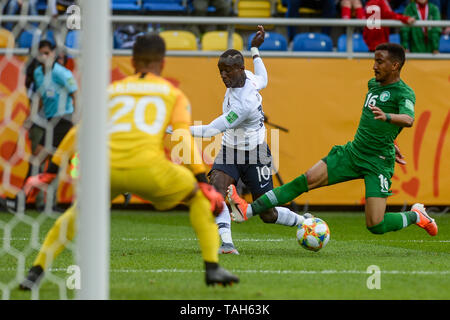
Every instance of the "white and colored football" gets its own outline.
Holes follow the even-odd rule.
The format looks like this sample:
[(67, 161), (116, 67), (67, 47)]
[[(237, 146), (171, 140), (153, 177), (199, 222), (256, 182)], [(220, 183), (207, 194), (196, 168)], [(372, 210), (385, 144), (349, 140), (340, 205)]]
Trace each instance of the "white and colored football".
[(316, 217), (305, 219), (305, 220), (302, 224), (298, 225), (297, 233), (296, 235), (298, 243), (304, 248), (308, 250), (314, 251), (318, 251), (326, 246), (330, 238), (330, 231), (328, 226), (325, 221), (321, 219)]

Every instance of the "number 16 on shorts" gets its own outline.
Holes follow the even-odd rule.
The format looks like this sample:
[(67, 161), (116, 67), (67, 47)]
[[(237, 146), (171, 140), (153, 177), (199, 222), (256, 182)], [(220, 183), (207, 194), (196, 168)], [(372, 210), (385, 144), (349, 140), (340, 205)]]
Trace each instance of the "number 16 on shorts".
[(389, 183), (388, 179), (381, 174), (377, 177), (380, 179), (380, 191), (385, 193), (389, 192)]

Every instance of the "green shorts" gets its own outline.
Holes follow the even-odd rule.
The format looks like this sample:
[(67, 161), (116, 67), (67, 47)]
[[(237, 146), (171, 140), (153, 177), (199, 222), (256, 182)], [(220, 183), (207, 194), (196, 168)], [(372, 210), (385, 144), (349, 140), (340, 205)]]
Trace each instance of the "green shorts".
[(384, 159), (378, 156), (366, 156), (357, 154), (352, 150), (351, 141), (345, 145), (339, 146), (334, 146), (329, 153), (323, 160), (327, 164), (328, 180), (328, 184), (330, 185), (355, 179), (364, 179), (365, 185), (365, 197), (387, 197), (393, 194), (390, 192), (391, 180), (394, 170), (395, 162)]

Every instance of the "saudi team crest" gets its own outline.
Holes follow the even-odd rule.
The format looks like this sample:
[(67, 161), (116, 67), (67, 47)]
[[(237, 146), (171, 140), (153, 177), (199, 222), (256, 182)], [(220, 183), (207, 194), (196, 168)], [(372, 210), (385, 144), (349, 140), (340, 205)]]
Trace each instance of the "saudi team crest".
[(386, 102), (390, 97), (390, 92), (388, 91), (383, 91), (380, 96), (381, 103), (382, 102)]

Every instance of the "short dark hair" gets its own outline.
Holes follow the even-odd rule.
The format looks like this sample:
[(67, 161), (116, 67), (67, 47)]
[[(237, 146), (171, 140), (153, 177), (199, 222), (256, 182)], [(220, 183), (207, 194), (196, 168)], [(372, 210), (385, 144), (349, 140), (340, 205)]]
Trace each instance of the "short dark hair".
[(55, 48), (55, 46), (51, 41), (47, 40), (42, 40), (39, 42), (38, 49), (40, 49), (46, 47), (50, 48), (52, 50), (56, 49)]
[(382, 50), (388, 51), (391, 60), (397, 61), (400, 65), (399, 69), (400, 71), (405, 62), (405, 49), (401, 45), (394, 43), (383, 43), (381, 44), (380, 44), (376, 47), (375, 51)]
[(146, 65), (153, 62), (158, 62), (162, 61), (165, 55), (166, 50), (166, 46), (163, 38), (156, 33), (148, 33), (137, 37), (137, 38), (133, 46), (133, 58), (135, 62), (140, 63)]
[(244, 58), (242, 54), (239, 50), (233, 49), (228, 49), (220, 55), (220, 59), (225, 59), (229, 57), (231, 57), (231, 61), (233, 65), (241, 67), (242, 66), (244, 66)]

